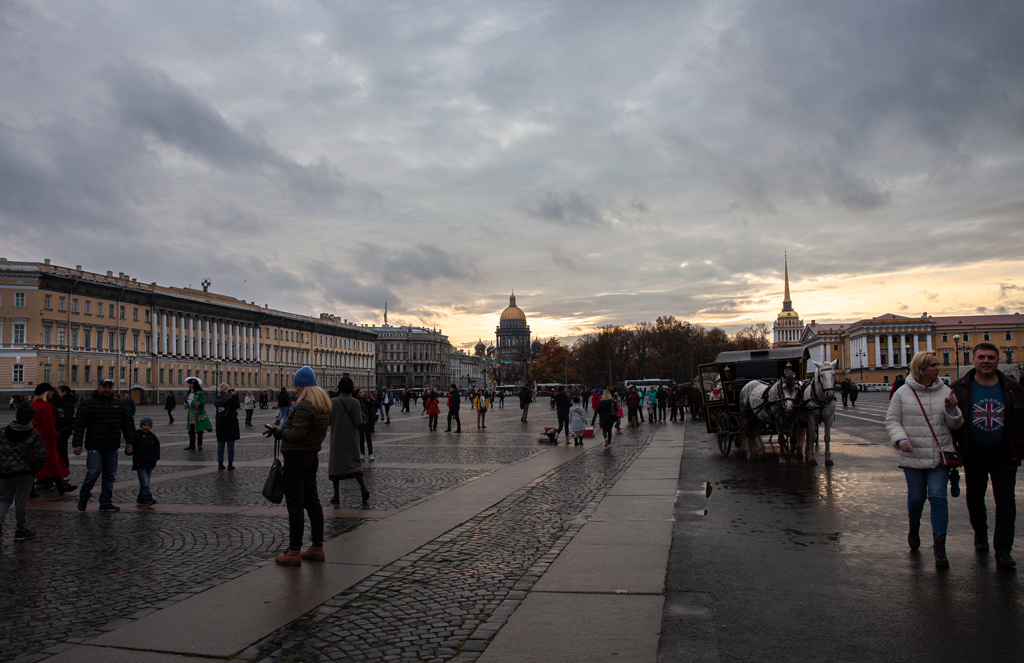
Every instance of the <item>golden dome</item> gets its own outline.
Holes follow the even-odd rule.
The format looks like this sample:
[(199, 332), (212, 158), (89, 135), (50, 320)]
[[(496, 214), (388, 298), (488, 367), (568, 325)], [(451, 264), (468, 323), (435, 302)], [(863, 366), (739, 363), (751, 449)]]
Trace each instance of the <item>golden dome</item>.
[(797, 313), (791, 310), (786, 310), (788, 311), (783, 311), (779, 313), (778, 317), (779, 319), (790, 318), (797, 318), (799, 317)]
[(510, 305), (502, 313), (500, 317), (500, 321), (508, 321), (513, 320), (526, 321), (525, 313), (517, 306), (514, 294), (510, 295)]

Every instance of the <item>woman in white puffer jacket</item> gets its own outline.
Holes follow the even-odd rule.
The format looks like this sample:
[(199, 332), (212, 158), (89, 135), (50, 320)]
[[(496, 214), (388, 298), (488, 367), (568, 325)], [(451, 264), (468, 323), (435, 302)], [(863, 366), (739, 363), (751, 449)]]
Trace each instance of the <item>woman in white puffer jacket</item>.
[(948, 386), (938, 379), (939, 362), (935, 352), (918, 352), (910, 362), (909, 368), (911, 375), (893, 395), (885, 420), (889, 438), (898, 451), (899, 463), (906, 477), (909, 526), (908, 542), (913, 552), (920, 547), (919, 527), (925, 499), (929, 500), (936, 568), (948, 568), (949, 564), (945, 552), (945, 542), (948, 522), (947, 487), (950, 469), (941, 463), (941, 451), (951, 452), (955, 451), (950, 431), (963, 425), (963, 417), (957, 405), (957, 399)]

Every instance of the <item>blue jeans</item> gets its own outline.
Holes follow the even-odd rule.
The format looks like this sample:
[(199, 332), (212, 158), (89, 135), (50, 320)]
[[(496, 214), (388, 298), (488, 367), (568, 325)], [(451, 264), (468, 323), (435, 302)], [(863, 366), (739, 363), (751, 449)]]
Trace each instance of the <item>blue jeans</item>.
[(140, 502), (144, 501), (152, 497), (150, 489), (150, 480), (152, 469), (146, 469), (140, 468), (136, 470), (140, 486), (137, 500)]
[(100, 505), (110, 505), (112, 501), (112, 493), (115, 480), (118, 460), (118, 449), (103, 450), (93, 449), (87, 449), (87, 471), (80, 490), (79, 503), (86, 504), (92, 495), (91, 491), (97, 479), (102, 474), (101, 490), (99, 500)]
[(228, 454), (228, 462), (233, 464), (235, 440), (230, 441), (217, 441), (217, 451), (218, 463), (223, 463), (224, 459), (224, 453), (225, 445), (227, 446)]
[(944, 536), (947, 532), (948, 518), (947, 487), (949, 479), (949, 468), (940, 465), (934, 469), (903, 468), (907, 484), (907, 504), (909, 520), (917, 522), (921, 520), (924, 505), (926, 498), (930, 503), (930, 515), (933, 534)]

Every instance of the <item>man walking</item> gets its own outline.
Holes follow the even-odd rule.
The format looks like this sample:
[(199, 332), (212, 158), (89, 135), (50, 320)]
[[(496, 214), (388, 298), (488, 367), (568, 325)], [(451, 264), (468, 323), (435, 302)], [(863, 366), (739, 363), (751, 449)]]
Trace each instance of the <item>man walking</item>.
[(848, 407), (848, 401), (851, 391), (851, 382), (850, 378), (846, 378), (841, 384), (840, 390), (842, 399), (843, 407)]
[(525, 384), (519, 394), (520, 407), (522, 411), (521, 420), (522, 423), (528, 423), (528, 412), (533, 396), (532, 391)]
[(445, 432), (452, 432), (451, 428), (453, 417), (457, 425), (456, 433), (461, 433), (461, 423), (459, 414), (461, 401), (459, 390), (455, 384), (451, 384), (448, 395), (448, 411), (447, 420), (448, 426)]
[(85, 478), (81, 485), (77, 509), (84, 512), (91, 495), (91, 491), (98, 477), (102, 474), (101, 492), (99, 497), (100, 511), (109, 512), (120, 511), (119, 507), (112, 504), (112, 492), (115, 479), (121, 436), (129, 444), (135, 431), (127, 406), (123, 400), (115, 398), (112, 379), (100, 380), (98, 388), (81, 404), (75, 416), (73, 438), (73, 450), (75, 455), (81, 455), (84, 445), (87, 452), (87, 470)]
[(1004, 569), (1015, 569), (1015, 563), (1010, 554), (1013, 545), (1016, 513), (1015, 498), (1015, 484), (1017, 468), (1024, 457), (1024, 421), (1020, 415), (1024, 410), (1024, 388), (998, 370), (999, 350), (994, 344), (983, 342), (973, 348), (973, 369), (953, 384), (952, 388), (967, 425), (953, 432), (954, 440), (963, 455), (966, 478), (966, 503), (974, 533), (975, 548), (978, 553), (988, 553), (988, 529), (985, 496), (990, 477), (996, 510), (993, 545), (997, 567)]

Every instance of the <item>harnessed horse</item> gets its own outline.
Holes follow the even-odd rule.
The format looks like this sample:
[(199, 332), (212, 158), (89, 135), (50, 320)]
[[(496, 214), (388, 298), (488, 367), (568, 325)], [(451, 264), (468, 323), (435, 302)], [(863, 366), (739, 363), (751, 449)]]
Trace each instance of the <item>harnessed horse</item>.
[(815, 451), (818, 440), (818, 428), (820, 423), (824, 422), (825, 466), (833, 466), (830, 450), (830, 431), (835, 419), (836, 400), (834, 387), (835, 383), (835, 373), (834, 368), (838, 360), (818, 363), (811, 360), (807, 364), (815, 368), (813, 377), (801, 383), (802, 388), (803, 404), (801, 414), (807, 426), (806, 442), (804, 452), (805, 463), (810, 466), (816, 466)]
[(747, 461), (764, 459), (764, 445), (761, 440), (761, 431), (765, 422), (774, 422), (778, 431), (780, 450), (780, 459), (784, 456), (788, 462), (795, 450), (795, 440), (799, 440), (799, 418), (798, 414), (801, 392), (795, 374), (788, 370), (783, 378), (776, 381), (770, 385), (760, 381), (752, 381), (743, 386), (739, 399), (740, 412), (743, 418), (743, 441), (747, 454)]

